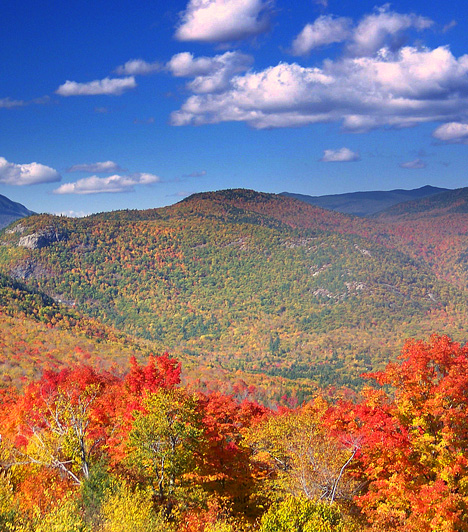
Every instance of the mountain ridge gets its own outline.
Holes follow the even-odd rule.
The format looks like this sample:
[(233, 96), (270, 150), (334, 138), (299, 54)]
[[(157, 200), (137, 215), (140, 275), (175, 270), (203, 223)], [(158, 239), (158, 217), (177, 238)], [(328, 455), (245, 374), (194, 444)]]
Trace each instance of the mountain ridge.
[(430, 185), (426, 185), (415, 189), (396, 189), (388, 191), (361, 191), (329, 195), (312, 196), (287, 192), (281, 193), (282, 195), (295, 198), (315, 206), (321, 207), (326, 209), (362, 217), (368, 217), (386, 209), (396, 204), (421, 198), (428, 197), (450, 190), (445, 188), (435, 187)]
[(376, 214), (374, 217), (381, 220), (387, 220), (405, 217), (405, 218), (423, 216), (442, 216), (454, 213), (468, 213), (468, 187), (448, 190), (429, 196), (394, 205)]
[(20, 218), (35, 214), (34, 212), (28, 209), (23, 205), (21, 203), (15, 202), (4, 196), (0, 194), (0, 229), (4, 228), (14, 221)]

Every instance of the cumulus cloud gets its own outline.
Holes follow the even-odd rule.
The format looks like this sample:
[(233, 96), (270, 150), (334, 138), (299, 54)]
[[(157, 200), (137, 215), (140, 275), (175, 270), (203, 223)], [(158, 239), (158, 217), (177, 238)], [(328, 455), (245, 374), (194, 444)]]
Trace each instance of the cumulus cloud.
[(165, 67), (176, 77), (194, 77), (195, 79), (188, 84), (188, 89), (195, 93), (211, 93), (221, 91), (227, 89), (233, 76), (249, 69), (253, 62), (253, 58), (249, 55), (243, 54), (239, 52), (227, 52), (223, 54), (212, 57), (201, 57), (195, 58), (190, 52), (185, 52), (174, 55)]
[(80, 83), (73, 81), (67, 81), (56, 90), (56, 94), (63, 96), (101, 95), (120, 95), (129, 90), (133, 89), (137, 86), (133, 76), (122, 78), (107, 78), (86, 83)]
[(131, 59), (124, 64), (119, 66), (115, 69), (115, 73), (125, 76), (146, 75), (157, 72), (161, 70), (162, 66), (159, 62), (155, 61), (156, 62), (149, 63), (141, 59)]
[(109, 173), (121, 171), (122, 169), (118, 164), (112, 161), (106, 161), (102, 162), (99, 162), (87, 164), (80, 164), (74, 165), (67, 169), (67, 172), (78, 172), (101, 173)]
[(270, 0), (190, 0), (185, 11), (181, 14), (181, 21), (176, 31), (175, 37), (181, 41), (223, 42), (234, 41), (257, 35), (268, 30), (270, 24), (269, 17), (271, 4)]
[(61, 176), (57, 171), (50, 167), (34, 162), (26, 164), (17, 164), (9, 162), (4, 158), (0, 156), (0, 182), (9, 185), (18, 185), (16, 186), (30, 185), (54, 182), (61, 181)]
[(125, 193), (134, 192), (134, 187), (138, 185), (148, 185), (162, 181), (158, 176), (147, 173), (136, 173), (126, 176), (118, 175), (114, 175), (104, 178), (93, 176), (81, 179), (73, 183), (66, 183), (54, 190), (54, 194), (73, 194), (84, 195), (104, 193)]
[(292, 43), (292, 53), (299, 56), (308, 54), (312, 49), (333, 43), (342, 42), (349, 38), (351, 34), (351, 27), (352, 23), (351, 19), (343, 17), (339, 18), (335, 18), (331, 16), (321, 16), (313, 24), (307, 24), (301, 32)]
[(426, 168), (427, 164), (427, 163), (418, 158), (418, 159), (415, 160), (402, 163), (399, 165), (401, 168), (410, 169), (421, 169)]
[(455, 58), (447, 47), (439, 47), (433, 50), (406, 46), (393, 53), (386, 48), (374, 57), (344, 57), (335, 61), (326, 60), (321, 67), (303, 67), (295, 63), (282, 63), (257, 72), (250, 70), (243, 74), (234, 76), (225, 90), (193, 94), (183, 104), (180, 109), (172, 114), (171, 120), (174, 125), (194, 125), (232, 121), (243, 121), (255, 128), (290, 127), (323, 122), (340, 121), (345, 129), (358, 132), (380, 127), (409, 127), (427, 121), (464, 121), (461, 117), (468, 117), (468, 55)]
[(384, 47), (394, 52), (403, 47), (407, 31), (413, 29), (420, 31), (430, 28), (434, 24), (432, 20), (415, 14), (402, 14), (388, 10), (390, 5), (386, 4), (373, 13), (364, 17), (354, 28), (351, 19), (343, 17), (337, 18), (329, 15), (318, 17), (314, 23), (308, 23), (293, 42), (291, 52), (295, 55), (305, 55), (315, 48), (334, 43), (347, 41), (347, 53), (352, 56), (372, 56)]
[(468, 123), (451, 122), (442, 125), (437, 128), (433, 133), (433, 137), (441, 141), (449, 143), (457, 143), (468, 144)]
[(361, 159), (359, 154), (350, 150), (350, 149), (345, 147), (336, 150), (330, 149), (325, 150), (323, 155), (320, 161), (325, 162), (351, 162), (358, 161)]
[(357, 26), (353, 32), (352, 41), (349, 46), (349, 50), (353, 55), (364, 56), (372, 55), (385, 46), (395, 51), (403, 46), (404, 42), (404, 32), (412, 28), (421, 31), (429, 28), (434, 24), (433, 21), (427, 18), (413, 14), (402, 14), (394, 12), (388, 10), (388, 3), (375, 13), (365, 16)]

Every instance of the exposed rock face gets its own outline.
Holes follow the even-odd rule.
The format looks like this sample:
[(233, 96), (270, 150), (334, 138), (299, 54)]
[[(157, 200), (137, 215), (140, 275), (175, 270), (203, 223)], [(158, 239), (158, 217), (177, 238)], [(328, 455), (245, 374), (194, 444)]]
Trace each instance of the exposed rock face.
[(6, 229), (5, 232), (7, 234), (14, 234), (16, 233), (23, 234), (26, 228), (20, 223), (9, 229)]
[(28, 249), (40, 249), (48, 246), (53, 243), (62, 241), (66, 239), (66, 234), (63, 233), (55, 229), (49, 228), (33, 234), (21, 237), (18, 242), (18, 246), (24, 247)]
[(25, 280), (32, 279), (40, 279), (49, 278), (51, 274), (43, 265), (35, 261), (26, 261), (23, 263), (19, 264), (13, 268), (10, 272), (11, 277), (15, 279)]

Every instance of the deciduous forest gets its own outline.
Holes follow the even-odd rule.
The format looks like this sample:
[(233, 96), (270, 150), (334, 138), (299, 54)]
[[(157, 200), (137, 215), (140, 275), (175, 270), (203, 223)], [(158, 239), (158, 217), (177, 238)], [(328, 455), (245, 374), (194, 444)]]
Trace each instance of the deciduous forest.
[(0, 530), (15, 532), (126, 532), (175, 531), (189, 532), (468, 531), (468, 375), (466, 262), (468, 218), (464, 195), (459, 192), (436, 202), (435, 197), (390, 208), (372, 220), (329, 212), (290, 198), (241, 190), (198, 194), (171, 207), (146, 211), (120, 211), (76, 219), (39, 214), (18, 220), (0, 233)]

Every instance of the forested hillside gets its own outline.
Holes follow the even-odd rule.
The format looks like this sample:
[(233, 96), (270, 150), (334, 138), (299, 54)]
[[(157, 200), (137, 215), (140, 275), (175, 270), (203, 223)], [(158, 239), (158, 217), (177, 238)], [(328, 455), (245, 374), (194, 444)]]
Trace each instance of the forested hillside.
[[(441, 334), (465, 341), (468, 306), (466, 258), (468, 221), (463, 208), (463, 193), (424, 204), (409, 204), (371, 221), (323, 210), (290, 198), (241, 190), (199, 194), (164, 209), (104, 213), (81, 219), (41, 215), (17, 221), (0, 234), (0, 502), (0, 529), (12, 532), (320, 532), (467, 531), (467, 422), (468, 348)], [(405, 341), (406, 336), (427, 339)]]
[(199, 360), (203, 366), (314, 381), (320, 384), (362, 386), (361, 372), (382, 368), (399, 351), (406, 337), (426, 337), (436, 330), (462, 340), (466, 332), (467, 292), (460, 284), (454, 285), (452, 277), (441, 275), (444, 256), (428, 261), (420, 249), (412, 249), (413, 228), (360, 219), (324, 210), (290, 198), (242, 190), (197, 194), (171, 207), (146, 211), (120, 211), (76, 219), (43, 215), (20, 220), (1, 235), (0, 270), (88, 315), (120, 330), (151, 341), (156, 348)]

